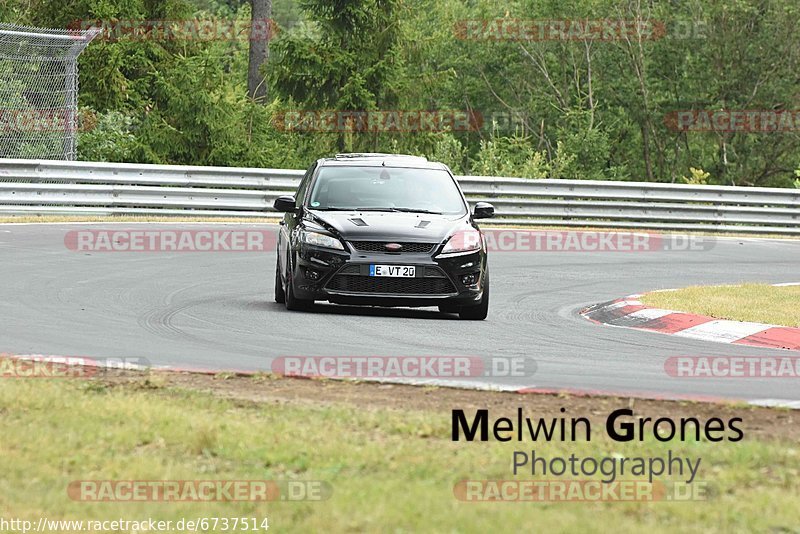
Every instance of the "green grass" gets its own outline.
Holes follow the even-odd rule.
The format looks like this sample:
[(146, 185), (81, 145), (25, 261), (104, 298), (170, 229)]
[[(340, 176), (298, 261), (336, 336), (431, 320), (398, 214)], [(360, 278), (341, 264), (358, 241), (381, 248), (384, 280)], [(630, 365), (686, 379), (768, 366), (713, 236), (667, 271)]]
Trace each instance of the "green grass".
[(742, 321), (757, 322), (794, 327), (800, 327), (800, 286), (792, 286), (776, 287), (764, 284), (744, 284), (740, 285), (688, 287), (684, 289), (645, 294), (641, 301), (648, 306), (710, 316), (715, 318)]
[[(581, 532), (731, 532), (760, 531), (789, 532), (800, 524), (797, 444), (745, 440), (738, 443), (614, 443), (595, 438), (602, 430), (595, 429), (592, 442), (530, 444), (450, 442), (449, 411), (428, 413), (366, 409), (354, 405), (254, 404), (222, 400), (207, 394), (159, 387), (158, 383), (107, 389), (99, 383), (59, 380), (19, 380), (0, 381), (0, 505), (6, 517), (88, 519), (172, 519), (206, 517), (268, 517), (273, 531), (389, 532), (458, 532), (524, 531)], [(535, 448), (539, 455), (660, 455), (669, 450), (702, 459), (699, 477), (712, 488), (710, 500), (702, 502), (610, 503), (472, 503), (455, 500), (452, 486), (460, 479), (512, 479), (511, 451)], [(68, 482), (85, 479), (292, 479), (328, 481), (333, 490), (331, 499), (320, 502), (225, 503), (86, 503), (69, 500), (65, 491)]]

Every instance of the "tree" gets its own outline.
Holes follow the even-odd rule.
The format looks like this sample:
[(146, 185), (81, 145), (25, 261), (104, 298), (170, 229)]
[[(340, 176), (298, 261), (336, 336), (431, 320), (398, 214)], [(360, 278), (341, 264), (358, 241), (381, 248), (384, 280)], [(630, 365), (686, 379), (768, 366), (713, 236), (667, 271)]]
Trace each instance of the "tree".
[(272, 37), (273, 25), (271, 20), (272, 0), (252, 0), (251, 19), (251, 33), (249, 51), (247, 83), (248, 87), (248, 96), (257, 102), (265, 103), (268, 92), (266, 78), (262, 71), (264, 65), (269, 61), (269, 41)]
[[(279, 95), (310, 110), (364, 111), (394, 109), (397, 105), (404, 86), (404, 67), (401, 56), (400, 13), (401, 2), (396, 0), (308, 0), (302, 5), (313, 24), (314, 31), (288, 32), (274, 43), (274, 55), (269, 75), (272, 85)], [(337, 146), (340, 151), (345, 149), (345, 132), (337, 132)], [(365, 143), (371, 140), (364, 134), (359, 134)]]

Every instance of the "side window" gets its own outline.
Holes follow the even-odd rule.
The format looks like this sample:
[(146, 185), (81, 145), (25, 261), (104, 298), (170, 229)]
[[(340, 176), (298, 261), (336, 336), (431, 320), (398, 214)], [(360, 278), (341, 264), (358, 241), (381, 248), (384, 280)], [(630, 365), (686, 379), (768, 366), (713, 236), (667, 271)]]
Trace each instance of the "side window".
[(306, 172), (302, 179), (296, 194), (296, 205), (301, 205), (303, 201), (307, 191), (310, 182), (317, 165), (315, 161)]

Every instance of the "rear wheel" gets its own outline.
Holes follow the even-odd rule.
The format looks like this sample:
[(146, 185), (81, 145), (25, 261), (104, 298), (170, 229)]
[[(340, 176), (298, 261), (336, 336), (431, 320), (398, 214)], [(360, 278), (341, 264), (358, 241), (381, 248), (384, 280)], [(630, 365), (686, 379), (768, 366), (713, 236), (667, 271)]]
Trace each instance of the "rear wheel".
[(280, 266), (279, 261), (276, 260), (276, 268), (274, 294), (274, 298), (275, 302), (280, 303), (285, 303), (285, 294), (282, 279), (280, 273)]
[(489, 298), (489, 280), (488, 273), (487, 271), (482, 298), (479, 304), (475, 306), (466, 306), (459, 309), (459, 318), (467, 320), (485, 320), (488, 314)]

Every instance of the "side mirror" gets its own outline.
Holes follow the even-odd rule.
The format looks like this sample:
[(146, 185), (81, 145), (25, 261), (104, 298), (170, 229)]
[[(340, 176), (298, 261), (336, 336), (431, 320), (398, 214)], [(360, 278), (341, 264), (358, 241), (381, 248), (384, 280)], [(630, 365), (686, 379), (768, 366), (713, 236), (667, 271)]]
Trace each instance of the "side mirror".
[(494, 212), (495, 210), (493, 205), (489, 203), (485, 202), (477, 202), (473, 209), (473, 219), (481, 219), (490, 218), (494, 217)]
[(273, 205), (276, 211), (281, 212), (293, 212), (297, 211), (296, 202), (294, 196), (281, 196), (275, 200)]

